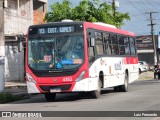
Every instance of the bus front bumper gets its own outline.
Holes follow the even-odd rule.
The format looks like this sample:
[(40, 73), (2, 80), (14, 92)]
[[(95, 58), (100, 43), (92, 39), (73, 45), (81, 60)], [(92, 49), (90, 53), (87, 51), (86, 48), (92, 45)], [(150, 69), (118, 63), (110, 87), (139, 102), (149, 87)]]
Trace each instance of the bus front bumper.
[(30, 82), (27, 81), (27, 89), (28, 93), (34, 94), (39, 93), (55, 92), (59, 93), (70, 92), (82, 92), (93, 91), (97, 89), (98, 87), (98, 79), (96, 78), (87, 78), (82, 80), (81, 80), (77, 82), (72, 83), (55, 85), (51, 84), (47, 85), (41, 85)]

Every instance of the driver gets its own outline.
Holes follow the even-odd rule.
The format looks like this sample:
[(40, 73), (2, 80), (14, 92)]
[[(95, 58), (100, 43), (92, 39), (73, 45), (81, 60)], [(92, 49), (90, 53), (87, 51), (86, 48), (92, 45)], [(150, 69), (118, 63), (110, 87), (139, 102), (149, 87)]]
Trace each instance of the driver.
[(80, 57), (74, 52), (74, 50), (72, 48), (70, 48), (67, 50), (66, 57), (68, 59), (76, 59)]
[(74, 52), (80, 57), (78, 58), (83, 58), (83, 48), (82, 43), (78, 43), (78, 44), (74, 50)]

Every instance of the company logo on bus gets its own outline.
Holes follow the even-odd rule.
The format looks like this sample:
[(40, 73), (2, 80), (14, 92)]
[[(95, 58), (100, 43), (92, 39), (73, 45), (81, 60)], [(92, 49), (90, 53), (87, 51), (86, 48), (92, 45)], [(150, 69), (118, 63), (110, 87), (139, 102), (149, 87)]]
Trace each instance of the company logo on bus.
[(57, 82), (57, 79), (55, 78), (54, 77), (53, 82)]
[(118, 63), (115, 63), (115, 70), (121, 70), (122, 69), (122, 65), (120, 60)]

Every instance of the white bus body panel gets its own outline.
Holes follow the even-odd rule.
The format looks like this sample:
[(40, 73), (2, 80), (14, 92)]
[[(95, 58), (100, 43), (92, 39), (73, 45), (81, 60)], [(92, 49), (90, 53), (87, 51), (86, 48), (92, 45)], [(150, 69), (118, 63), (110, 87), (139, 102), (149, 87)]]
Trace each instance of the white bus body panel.
[(35, 84), (36, 83), (32, 83), (27, 81), (26, 84), (27, 82), (27, 89), (28, 93), (40, 93), (40, 92)]
[(77, 82), (76, 83), (72, 91), (75, 92), (84, 91), (88, 92), (86, 91), (93, 91), (97, 89), (98, 88), (98, 84), (96, 83), (98, 83), (98, 79), (96, 78), (87, 78), (82, 80), (81, 80)]
[(125, 57), (118, 57), (120, 58), (114, 57), (103, 57), (101, 58), (100, 58), (95, 61), (94, 62), (90, 67), (89, 70), (89, 76), (94, 78), (94, 77), (98, 79), (99, 77), (100, 72), (103, 72), (104, 78), (104, 83), (103, 87), (105, 88), (108, 87), (112, 87), (120, 85), (122, 85), (124, 84), (125, 74), (126, 69), (128, 72), (129, 80), (128, 82), (130, 83), (137, 79), (138, 79), (138, 64), (126, 64)]

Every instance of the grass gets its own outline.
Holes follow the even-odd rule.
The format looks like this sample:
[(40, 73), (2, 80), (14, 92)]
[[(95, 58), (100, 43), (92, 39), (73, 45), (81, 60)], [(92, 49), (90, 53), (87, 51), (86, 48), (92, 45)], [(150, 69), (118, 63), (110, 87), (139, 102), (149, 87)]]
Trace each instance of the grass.
[(142, 80), (149, 80), (153, 79), (153, 75), (154, 77), (153, 73), (154, 75), (153, 71), (146, 71), (148, 72), (144, 72), (139, 75), (139, 79)]
[(22, 100), (24, 97), (21, 95), (14, 95), (10, 93), (5, 92), (1, 92), (3, 93), (0, 93), (0, 104), (11, 102), (19, 100)]
[(148, 80), (153, 79), (153, 77), (150, 77), (146, 76), (144, 77), (143, 78), (143, 79)]

